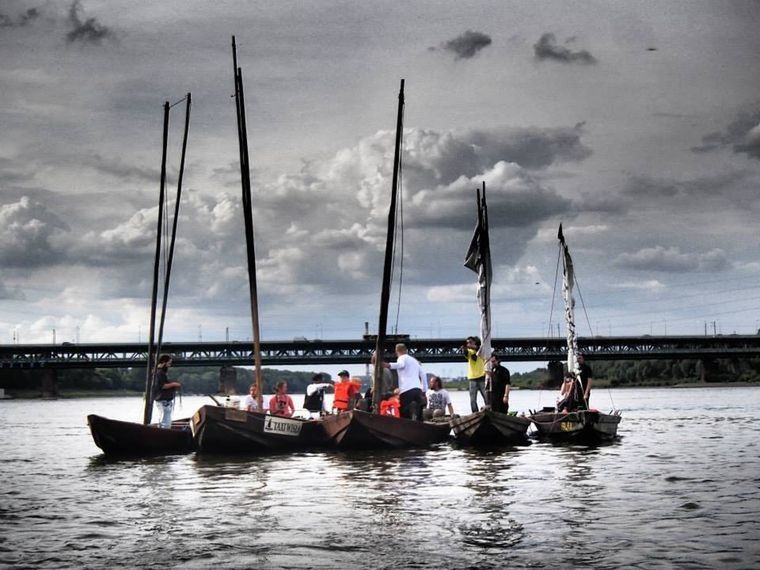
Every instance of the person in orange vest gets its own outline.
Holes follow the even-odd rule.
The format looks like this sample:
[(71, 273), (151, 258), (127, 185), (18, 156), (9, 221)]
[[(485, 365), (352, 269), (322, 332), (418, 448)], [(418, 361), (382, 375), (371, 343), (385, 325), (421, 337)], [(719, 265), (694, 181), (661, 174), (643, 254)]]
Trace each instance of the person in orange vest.
[(384, 398), (380, 405), (380, 411), (381, 415), (389, 415), (398, 418), (400, 417), (400, 407), (399, 390), (397, 387), (392, 394), (388, 394), (386, 398)]
[(358, 380), (350, 379), (350, 375), (347, 370), (343, 370), (338, 373), (340, 381), (336, 383), (334, 387), (335, 391), (332, 410), (340, 412), (352, 409), (357, 394), (360, 394), (361, 384)]

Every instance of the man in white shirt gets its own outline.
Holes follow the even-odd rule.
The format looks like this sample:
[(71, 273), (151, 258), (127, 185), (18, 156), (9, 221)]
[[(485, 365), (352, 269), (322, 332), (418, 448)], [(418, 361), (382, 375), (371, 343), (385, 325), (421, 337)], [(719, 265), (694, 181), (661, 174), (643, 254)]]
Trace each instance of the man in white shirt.
[(409, 355), (405, 344), (400, 343), (395, 346), (395, 351), (398, 358), (396, 363), (383, 363), (383, 367), (397, 371), (400, 396), (401, 417), (422, 421), (422, 411), (425, 407), (426, 403), (424, 390), (428, 381), (419, 362), (413, 357)]

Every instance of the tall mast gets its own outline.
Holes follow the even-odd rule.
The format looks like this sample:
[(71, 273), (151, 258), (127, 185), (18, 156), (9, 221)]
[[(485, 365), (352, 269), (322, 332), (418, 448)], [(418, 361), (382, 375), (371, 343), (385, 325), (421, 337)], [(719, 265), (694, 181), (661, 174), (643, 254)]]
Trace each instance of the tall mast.
[(166, 169), (168, 136), (169, 108), (168, 100), (164, 105), (162, 156), (157, 228), (156, 247), (154, 265), (150, 320), (150, 327), (146, 369), (144, 417), (143, 421), (146, 425), (150, 423), (152, 417), (153, 401), (152, 397), (154, 376), (153, 374), (154, 362), (156, 358), (154, 342), (155, 338), (156, 311), (161, 250), (161, 238), (163, 222), (163, 214), (165, 195)]
[(164, 285), (162, 303), (162, 309), (159, 322), (158, 337), (156, 345), (156, 354), (161, 352), (169, 288), (173, 262), (182, 191), (189, 126), (191, 103), (191, 94), (187, 92), (186, 99), (186, 112), (182, 146), (176, 198), (169, 250), (168, 255)]
[(241, 173), (242, 198), (245, 227), (246, 246), (249, 288), (253, 337), (253, 345), (255, 372), (255, 383), (257, 387), (257, 398), (260, 410), (262, 407), (262, 381), (259, 321), (257, 291), (256, 260), (252, 208), (251, 186), (244, 96), (242, 72), (241, 68), (237, 66), (237, 58), (235, 37), (233, 35), (232, 42), (233, 64), (237, 121), (239, 144), (239, 154)]
[(393, 260), (393, 251), (395, 228), (396, 205), (400, 164), (400, 150), (403, 126), (404, 92), (404, 79), (401, 79), (398, 100), (398, 110), (396, 131), (391, 200), (389, 211), (385, 254), (378, 329), (375, 352), (373, 394), (373, 409), (375, 413), (379, 413), (380, 391), (382, 384), (384, 349), (386, 334), (388, 308), (390, 293), (390, 282)]

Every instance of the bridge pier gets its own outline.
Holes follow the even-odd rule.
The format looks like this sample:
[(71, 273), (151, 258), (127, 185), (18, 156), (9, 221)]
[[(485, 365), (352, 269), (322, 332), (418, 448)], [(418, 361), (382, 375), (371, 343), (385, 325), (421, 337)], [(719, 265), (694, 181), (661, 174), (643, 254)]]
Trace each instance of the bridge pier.
[(236, 389), (237, 372), (234, 367), (226, 366), (220, 367), (219, 378), (219, 387), (218, 392), (227, 395), (233, 395), (237, 394)]
[(55, 399), (58, 397), (57, 382), (57, 371), (52, 368), (47, 368), (42, 370), (41, 385), (41, 397), (44, 399)]
[(716, 377), (719, 370), (719, 367), (716, 359), (712, 358), (704, 358), (699, 360), (700, 364), (699, 370), (700, 378), (700, 382), (706, 383), (718, 381)]

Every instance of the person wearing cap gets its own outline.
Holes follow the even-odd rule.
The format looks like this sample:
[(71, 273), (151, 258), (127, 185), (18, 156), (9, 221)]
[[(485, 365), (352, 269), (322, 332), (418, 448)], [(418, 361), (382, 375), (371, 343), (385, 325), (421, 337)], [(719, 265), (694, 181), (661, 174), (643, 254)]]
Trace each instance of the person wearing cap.
[(469, 390), (471, 410), (474, 413), (478, 411), (477, 395), (480, 393), (485, 403), (488, 404), (485, 388), (485, 384), (486, 362), (479, 353), (481, 342), (479, 338), (474, 336), (470, 336), (465, 340), (465, 344), (461, 348), (468, 365), (467, 371), (467, 375), (469, 383)]
[(490, 402), (492, 411), (507, 414), (509, 409), (509, 396), (511, 385), (510, 373), (508, 369), (502, 365), (500, 356), (495, 352), (491, 354), (490, 363), (490, 369), (485, 374), (491, 378), (490, 386), (491, 385)]
[(358, 380), (350, 379), (350, 375), (347, 370), (343, 370), (338, 373), (340, 380), (334, 386), (335, 393), (332, 410), (338, 413), (352, 409), (356, 394), (360, 394), (361, 384)]
[(424, 389), (427, 383), (427, 379), (418, 360), (409, 355), (405, 344), (399, 343), (395, 347), (398, 362), (392, 363), (383, 362), (383, 367), (397, 370), (400, 395), (401, 417), (423, 421), (422, 412), (426, 405), (426, 401)]
[(311, 413), (319, 413), (320, 417), (324, 412), (324, 393), (326, 389), (332, 389), (334, 384), (323, 382), (323, 377), (321, 373), (317, 373), (313, 376), (312, 381), (306, 388), (306, 392), (303, 407)]

